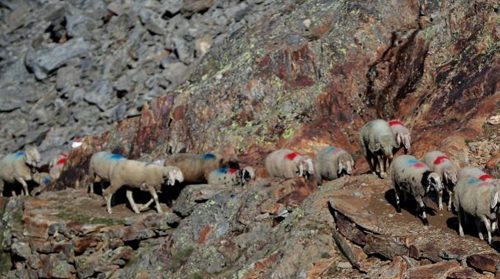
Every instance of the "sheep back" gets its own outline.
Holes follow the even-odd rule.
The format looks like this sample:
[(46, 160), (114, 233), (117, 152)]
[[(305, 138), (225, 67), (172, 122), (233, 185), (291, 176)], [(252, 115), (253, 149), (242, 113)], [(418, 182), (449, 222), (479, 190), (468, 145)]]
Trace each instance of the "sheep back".
[(270, 176), (284, 178), (292, 178), (298, 176), (299, 168), (297, 162), (301, 159), (302, 155), (296, 152), (289, 149), (280, 149), (272, 152), (266, 157), (265, 162), (265, 166), (267, 171)]
[(464, 167), (458, 171), (458, 180), (464, 179), (468, 177), (472, 177), (477, 178), (483, 181), (487, 181), (492, 179), (494, 178), (492, 175), (488, 174), (480, 169), (476, 167)]
[[(120, 185), (126, 185), (130, 187), (140, 187), (144, 184), (158, 188), (164, 181), (165, 167), (134, 160), (123, 159), (117, 161), (115, 166), (112, 171), (110, 179), (113, 186)], [(115, 191), (118, 189), (114, 189)]]
[(392, 155), (392, 149), (397, 147), (394, 137), (394, 135), (387, 121), (381, 119), (377, 119), (368, 122), (361, 128), (360, 135), (362, 141), (367, 149), (373, 154), (380, 151), (386, 154), (387, 156)]
[(396, 157), (391, 165), (391, 176), (394, 183), (398, 185), (401, 189), (414, 195), (425, 196), (425, 190), (424, 186), (426, 183), (425, 181), (431, 172), (428, 166), (422, 162), (418, 160), (413, 156), (409, 155), (403, 155)]
[(444, 153), (440, 151), (430, 151), (425, 154), (423, 160), (428, 165), (431, 170), (439, 174), (442, 178), (444, 180), (452, 184), (456, 184), (457, 180), (457, 168), (451, 160), (449, 160), (448, 156)]
[(181, 171), (184, 177), (184, 181), (188, 183), (201, 183), (207, 181), (208, 176), (210, 172), (222, 166), (224, 161), (218, 155), (211, 153), (199, 154), (183, 153), (173, 155), (165, 160), (165, 165), (178, 167)]
[(233, 168), (226, 167), (223, 167), (216, 169), (211, 172), (210, 173), (208, 177), (208, 184), (217, 185), (236, 186), (242, 184), (240, 170)]
[(126, 160), (124, 156), (120, 154), (113, 153), (102, 151), (93, 154), (90, 160), (89, 168), (89, 172), (91, 176), (96, 175), (102, 179), (110, 180), (112, 172), (117, 163)]
[[(340, 160), (345, 165), (344, 167), (347, 174), (352, 174), (352, 166), (354, 162), (351, 155), (346, 151), (344, 149), (332, 146), (329, 146), (324, 148), (317, 153), (317, 162), (316, 160), (317, 175), (325, 179), (335, 179), (339, 177), (341, 170), (338, 169)], [(346, 165), (350, 163), (350, 166)]]

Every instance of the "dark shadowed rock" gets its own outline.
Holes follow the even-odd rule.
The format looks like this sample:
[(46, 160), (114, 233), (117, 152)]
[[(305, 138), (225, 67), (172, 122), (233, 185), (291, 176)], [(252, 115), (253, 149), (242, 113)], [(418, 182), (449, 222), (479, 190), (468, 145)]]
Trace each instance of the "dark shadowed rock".
[(484, 271), (486, 271), (494, 273), (497, 271), (497, 266), (500, 262), (500, 255), (497, 253), (485, 253), (483, 254), (478, 254), (470, 255), (467, 259), (467, 264), (472, 267), (479, 270)]

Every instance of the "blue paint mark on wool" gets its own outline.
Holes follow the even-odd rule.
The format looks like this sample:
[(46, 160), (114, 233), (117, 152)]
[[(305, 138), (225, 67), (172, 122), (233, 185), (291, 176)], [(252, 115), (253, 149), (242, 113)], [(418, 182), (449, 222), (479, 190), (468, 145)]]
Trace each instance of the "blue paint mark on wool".
[(52, 180), (48, 177), (45, 177), (42, 181), (42, 183), (46, 185), (50, 183), (51, 181)]
[(220, 167), (222, 168), (218, 168), (217, 171), (218, 173), (223, 174), (227, 174), (228, 170), (228, 167)]
[(215, 160), (216, 158), (216, 156), (212, 153), (205, 153), (207, 154), (203, 154), (202, 157), (203, 160)]
[(120, 160), (126, 158), (123, 155), (119, 154), (112, 153), (109, 157), (110, 160)]
[(15, 153), (16, 157), (20, 157), (25, 155), (25, 152), (23, 151), (19, 151)]

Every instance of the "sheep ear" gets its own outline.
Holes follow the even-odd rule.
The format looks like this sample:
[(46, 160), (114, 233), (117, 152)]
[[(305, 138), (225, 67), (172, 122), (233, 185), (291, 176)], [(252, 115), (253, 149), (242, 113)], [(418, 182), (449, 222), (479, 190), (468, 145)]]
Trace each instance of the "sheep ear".
[(344, 170), (344, 165), (342, 160), (339, 160), (338, 163), (338, 167), (337, 171), (338, 173), (342, 172), (343, 168)]
[(494, 194), (494, 195), (491, 202), (491, 208), (493, 209), (497, 206), (499, 198), (499, 193), (497, 190)]
[(398, 146), (400, 146), (403, 140), (402, 141), (402, 137), (401, 134), (397, 134), (396, 137), (396, 142)]

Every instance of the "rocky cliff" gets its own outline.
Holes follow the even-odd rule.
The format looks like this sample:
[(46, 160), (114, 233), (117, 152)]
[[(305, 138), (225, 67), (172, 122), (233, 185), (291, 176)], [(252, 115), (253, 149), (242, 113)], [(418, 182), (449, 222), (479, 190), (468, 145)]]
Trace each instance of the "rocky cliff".
[[(69, 278), (473, 278), (494, 277), (500, 260), (497, 241), (490, 247), (470, 233), (464, 239), (456, 236), (457, 218), (449, 212), (438, 212), (429, 199), (431, 227), (423, 227), (410, 208), (397, 215), (391, 203), (390, 182), (365, 173), (367, 168), (358, 147), (358, 131), (364, 122), (377, 117), (402, 119), (412, 130), (413, 152), (418, 156), (431, 149), (442, 149), (461, 165), (486, 166), (492, 174), (499, 173), (500, 121), (498, 4), (494, 1), (313, 1), (234, 1), (229, 7), (215, 1), (182, 1), (177, 12), (169, 10), (175, 1), (148, 1), (140, 8), (128, 2), (72, 1), (69, 10), (62, 8), (64, 21), (50, 28), (43, 12), (52, 6), (44, 2), (32, 22), (23, 18), (16, 2), (0, 1), (7, 35), (3, 36), (6, 53), (1, 56), (3, 82), (16, 81), (15, 86), (37, 87), (37, 91), (4, 89), (11, 105), (0, 117), (23, 117), (28, 126), (51, 127), (51, 131), (72, 131), (73, 127), (88, 127), (84, 134), (112, 129), (104, 133), (85, 138), (83, 146), (70, 154), (70, 162), (60, 180), (36, 198), (3, 198), (2, 239), (2, 274), (13, 278), (44, 277)], [(122, 193), (117, 199), (113, 215), (106, 215), (102, 198), (85, 194), (86, 170), (90, 154), (99, 149), (120, 150), (132, 158), (151, 160), (182, 151), (216, 151), (255, 166), (262, 175), (262, 158), (273, 148), (285, 146), (307, 153), (332, 142), (352, 152), (356, 160), (356, 175), (331, 182), (318, 189), (308, 181), (260, 179), (246, 188), (194, 185), (166, 191), (161, 198), (172, 210), (161, 216), (151, 211), (137, 216), (127, 207)], [(185, 62), (179, 42), (169, 45), (171, 23), (181, 18), (193, 25), (209, 17), (219, 19), (218, 11), (235, 11), (228, 29), (203, 57), (194, 55)], [(95, 9), (98, 24), (75, 36), (68, 27), (73, 10)], [(56, 124), (58, 110), (77, 111), (93, 116), (124, 110), (122, 117), (97, 119), (87, 116), (71, 124)], [(4, 150), (35, 142), (48, 147), (49, 131), (35, 140), (5, 132)], [(41, 106), (48, 112), (49, 125), (41, 124), (34, 109)], [(181, 36), (194, 48), (201, 35)], [(146, 91), (159, 98), (134, 101)], [(167, 66), (180, 62), (191, 74)], [(15, 123), (2, 125), (2, 130), (23, 127)], [(81, 100), (68, 97), (81, 89)], [(179, 80), (172, 82), (167, 76), (179, 74)], [(46, 34), (36, 41), (30, 34)], [(154, 86), (149, 89), (145, 82), (151, 78)], [(75, 79), (61, 76), (77, 72)], [(101, 102), (88, 99), (110, 97)]]

